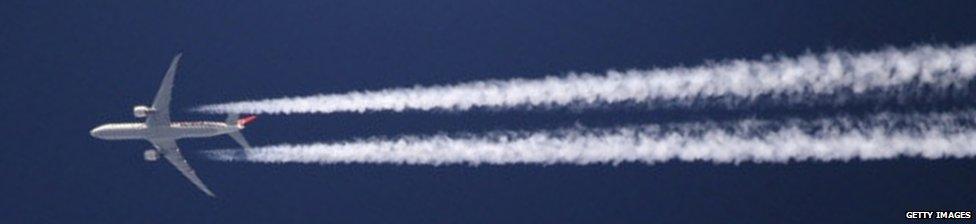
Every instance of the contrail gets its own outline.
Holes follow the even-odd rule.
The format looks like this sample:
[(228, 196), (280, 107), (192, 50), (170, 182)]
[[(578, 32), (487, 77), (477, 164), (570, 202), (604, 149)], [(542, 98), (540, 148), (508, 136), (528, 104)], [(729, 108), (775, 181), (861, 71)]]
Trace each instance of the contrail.
[(846, 117), (811, 120), (744, 120), (724, 123), (704, 122), (669, 125), (648, 125), (600, 129), (577, 127), (551, 131), (525, 132), (501, 132), (461, 135), (408, 136), (391, 139), (362, 139), (353, 141), (296, 145), (289, 144), (259, 147), (245, 153), (240, 150), (212, 150), (203, 152), (213, 159), (223, 161), (241, 161), (265, 163), (310, 163), (325, 164), (348, 163), (371, 163), (429, 165), (460, 164), (478, 165), (483, 164), (589, 164), (633, 162), (651, 164), (669, 161), (702, 161), (716, 163), (782, 163), (800, 161), (838, 161), (890, 159), (900, 157), (919, 157), (928, 159), (973, 157), (976, 153), (976, 112), (971, 111), (955, 112), (903, 114), (884, 113), (864, 118)]
[(841, 101), (852, 96), (874, 93), (886, 97), (898, 98), (900, 94), (916, 94), (915, 89), (926, 88), (937, 90), (968, 88), (966, 84), (976, 75), (976, 44), (953, 47), (925, 45), (909, 48), (890, 48), (873, 52), (857, 53), (833, 51), (817, 55), (810, 53), (796, 57), (768, 57), (757, 61), (736, 60), (708, 63), (700, 66), (649, 70), (609, 71), (601, 75), (587, 73), (537, 79), (521, 79), (477, 81), (452, 85), (400, 88), (369, 91), (244, 101), (200, 106), (195, 111), (211, 113), (281, 114), (420, 110), (436, 110), (459, 111), (474, 108), (555, 107), (577, 105), (587, 106), (630, 102), (656, 107), (697, 105), (702, 103), (727, 104), (749, 103), (764, 97), (799, 104), (817, 102), (809, 100), (826, 97), (833, 101)]

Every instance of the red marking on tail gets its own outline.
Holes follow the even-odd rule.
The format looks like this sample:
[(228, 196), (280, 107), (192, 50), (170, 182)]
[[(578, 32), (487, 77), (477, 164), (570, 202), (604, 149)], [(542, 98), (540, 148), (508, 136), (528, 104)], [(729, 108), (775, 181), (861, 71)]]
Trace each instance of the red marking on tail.
[(244, 126), (254, 121), (257, 117), (256, 115), (251, 115), (240, 119), (238, 119), (237, 124), (239, 126)]

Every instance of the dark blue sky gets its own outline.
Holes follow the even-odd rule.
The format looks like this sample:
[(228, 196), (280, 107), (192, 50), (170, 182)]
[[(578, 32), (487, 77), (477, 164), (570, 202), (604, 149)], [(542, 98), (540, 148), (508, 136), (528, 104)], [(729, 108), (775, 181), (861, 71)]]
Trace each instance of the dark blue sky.
[[(636, 223), (757, 222), (902, 222), (906, 210), (971, 210), (976, 208), (976, 161), (971, 159), (858, 161), (854, 162), (719, 165), (678, 162), (655, 165), (631, 164), (610, 165), (420, 166), (374, 165), (265, 165), (208, 161), (192, 151), (235, 146), (228, 137), (181, 141), (188, 158), (219, 198), (206, 198), (166, 163), (144, 163), (140, 153), (151, 146), (145, 142), (106, 142), (88, 137), (88, 130), (103, 122), (132, 121), (131, 106), (149, 103), (172, 55), (185, 53), (174, 91), (174, 118), (222, 120), (220, 116), (186, 113), (191, 106), (244, 99), (459, 82), (492, 78), (533, 77), (571, 72), (600, 72), (610, 69), (648, 68), (698, 64), (707, 60), (760, 57), (764, 54), (791, 54), (829, 49), (867, 50), (924, 43), (945, 44), (973, 43), (976, 38), (976, 5), (971, 1), (677, 1), (637, 2), (561, 1), (469, 3), (454, 1), (316, 1), (300, 2), (262, 1), (207, 3), (192, 1), (128, 2), (52, 2), (15, 0), (0, 3), (0, 94), (4, 141), (0, 141), (0, 194), (0, 223), (69, 223), (81, 220), (97, 223), (363, 222), (468, 223), (530, 222)], [(275, 116), (264, 116), (244, 133), (254, 145), (343, 140), (364, 137), (562, 127), (580, 123), (593, 125), (642, 123), (660, 112), (620, 110), (594, 111), (426, 112)]]

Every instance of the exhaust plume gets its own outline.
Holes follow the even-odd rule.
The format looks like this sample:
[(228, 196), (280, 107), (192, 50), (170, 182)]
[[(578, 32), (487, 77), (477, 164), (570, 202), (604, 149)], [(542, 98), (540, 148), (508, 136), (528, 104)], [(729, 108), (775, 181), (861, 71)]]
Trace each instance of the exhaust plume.
[(478, 81), (451, 85), (388, 89), (368, 91), (243, 101), (200, 106), (192, 110), (208, 113), (279, 114), (423, 110), (463, 111), (473, 108), (490, 108), (596, 106), (611, 103), (636, 103), (653, 107), (682, 107), (706, 104), (733, 106), (747, 105), (765, 97), (792, 104), (840, 104), (853, 97), (873, 94), (898, 100), (903, 95), (917, 95), (915, 89), (931, 89), (937, 92), (966, 87), (976, 73), (976, 45), (953, 47), (925, 45), (901, 49), (891, 48), (867, 53), (851, 53), (844, 51), (832, 51), (818, 55), (808, 54), (795, 57), (768, 57), (757, 61), (733, 60), (705, 64), (700, 66), (649, 70), (609, 71), (601, 75), (587, 73), (537, 79), (520, 79)]
[(890, 159), (900, 157), (917, 157), (929, 159), (973, 157), (976, 152), (976, 111), (903, 114), (882, 113), (868, 117), (846, 117), (809, 120), (743, 120), (723, 123), (703, 122), (663, 125), (649, 125), (608, 128), (592, 128), (578, 127), (549, 131), (527, 132), (499, 132), (459, 135), (407, 136), (390, 139), (373, 138), (341, 142), (330, 142), (294, 145), (288, 144), (258, 147), (245, 153), (240, 150), (212, 150), (203, 152), (212, 159), (222, 161), (240, 161), (264, 163), (302, 163), (325, 164), (350, 163), (432, 165), (461, 164), (475, 165), (484, 164), (591, 164), (632, 162), (650, 164), (672, 161), (701, 161), (715, 163), (782, 163), (804, 161), (838, 161)]

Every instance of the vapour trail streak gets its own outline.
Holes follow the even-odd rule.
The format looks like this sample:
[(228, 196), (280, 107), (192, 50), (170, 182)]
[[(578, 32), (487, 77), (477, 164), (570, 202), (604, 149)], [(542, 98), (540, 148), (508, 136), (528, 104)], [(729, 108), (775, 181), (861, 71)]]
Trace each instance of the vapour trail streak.
[(801, 102), (805, 96), (844, 93), (858, 93), (906, 85), (930, 85), (938, 89), (969, 81), (976, 75), (976, 45), (948, 47), (926, 45), (903, 49), (892, 48), (866, 53), (851, 53), (843, 51), (832, 51), (818, 55), (808, 54), (791, 58), (785, 57), (755, 61), (735, 60), (705, 64), (697, 67), (644, 70), (632, 70), (624, 72), (610, 71), (603, 75), (585, 74), (571, 74), (561, 77), (549, 77), (541, 79), (521, 79), (477, 81), (452, 85), (386, 89), (382, 90), (234, 102), (199, 106), (194, 111), (213, 113), (281, 114), (421, 110), (467, 110), (475, 107), (498, 108), (525, 107), (554, 107), (572, 105), (595, 105), (624, 102), (646, 103), (653, 107), (659, 103), (670, 105), (689, 105), (719, 97), (729, 97), (746, 102), (765, 95)]
[(571, 128), (562, 130), (534, 132), (499, 132), (461, 136), (438, 135), (432, 136), (407, 136), (394, 139), (363, 139), (355, 141), (298, 145), (289, 144), (259, 147), (245, 154), (238, 150), (212, 150), (203, 152), (213, 159), (223, 161), (243, 161), (265, 163), (377, 163), (431, 165), (454, 164), (580, 164), (635, 162), (651, 164), (673, 160), (684, 161), (704, 161), (716, 163), (764, 162), (781, 163), (796, 161), (834, 161), (890, 159), (901, 156), (931, 159), (973, 157), (976, 150), (976, 111), (902, 115), (894, 114), (882, 114), (867, 118), (834, 118), (809, 121), (795, 120), (783, 122), (748, 120), (726, 123), (691, 123), (667, 126), (651, 125), (603, 129)]

